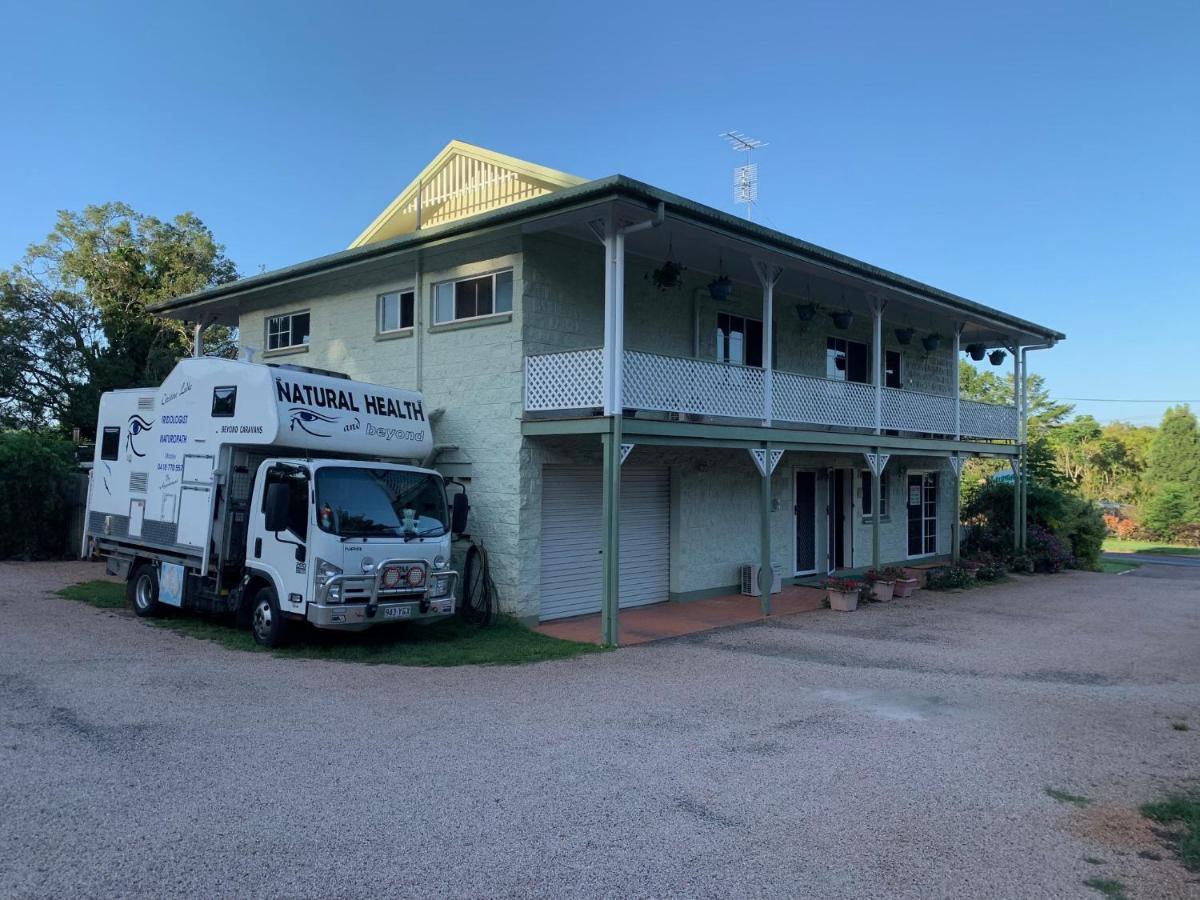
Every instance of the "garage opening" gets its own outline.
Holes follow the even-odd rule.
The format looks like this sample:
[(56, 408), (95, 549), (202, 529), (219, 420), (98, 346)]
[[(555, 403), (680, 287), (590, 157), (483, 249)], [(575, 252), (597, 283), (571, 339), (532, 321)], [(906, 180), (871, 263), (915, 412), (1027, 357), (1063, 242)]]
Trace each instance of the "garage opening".
[[(602, 491), (601, 470), (599, 466), (547, 466), (543, 468), (540, 615), (542, 621), (600, 612), (602, 568), (600, 555)], [(666, 601), (669, 597), (670, 513), (669, 471), (664, 467), (624, 466), (621, 474), (620, 607), (628, 608)]]

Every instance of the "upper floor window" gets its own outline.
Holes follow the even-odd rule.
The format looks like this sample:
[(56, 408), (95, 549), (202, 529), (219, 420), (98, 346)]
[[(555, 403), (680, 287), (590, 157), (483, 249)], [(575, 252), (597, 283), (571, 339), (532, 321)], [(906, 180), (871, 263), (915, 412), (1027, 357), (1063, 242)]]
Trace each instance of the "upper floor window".
[(269, 317), (266, 324), (266, 350), (271, 351), (309, 345), (310, 331), (310, 315), (308, 311), (304, 311)]
[(377, 327), (379, 334), (412, 328), (414, 324), (414, 315), (415, 295), (413, 290), (402, 290), (383, 294), (378, 296)]
[(439, 283), (434, 286), (434, 325), (510, 312), (512, 308), (513, 280), (513, 270), (509, 269), (483, 276)]
[(763, 328), (762, 321), (726, 313), (717, 313), (716, 350), (717, 360), (721, 362), (757, 367), (763, 367)]
[(867, 344), (829, 336), (827, 340), (827, 378), (846, 381), (865, 383), (869, 381), (869, 356)]

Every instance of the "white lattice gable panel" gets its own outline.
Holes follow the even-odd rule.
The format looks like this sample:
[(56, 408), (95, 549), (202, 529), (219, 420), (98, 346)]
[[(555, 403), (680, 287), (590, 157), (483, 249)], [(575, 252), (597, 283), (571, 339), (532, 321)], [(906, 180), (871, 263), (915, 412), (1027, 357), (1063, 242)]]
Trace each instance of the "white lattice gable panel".
[(418, 229), (446, 223), (482, 213), (568, 187), (584, 183), (584, 179), (459, 141), (451, 141), (350, 246), (357, 247), (410, 233)]

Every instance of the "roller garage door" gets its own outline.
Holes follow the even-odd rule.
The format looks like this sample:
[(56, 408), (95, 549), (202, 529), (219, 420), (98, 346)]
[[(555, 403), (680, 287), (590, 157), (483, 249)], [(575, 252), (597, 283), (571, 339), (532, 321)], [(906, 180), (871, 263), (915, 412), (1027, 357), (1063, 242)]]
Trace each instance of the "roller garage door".
[[(599, 467), (547, 466), (543, 468), (540, 618), (546, 620), (598, 612), (601, 604), (601, 471)], [(664, 601), (669, 598), (669, 476), (667, 468), (626, 466), (622, 470), (621, 497), (621, 542), (620, 605), (624, 608)]]

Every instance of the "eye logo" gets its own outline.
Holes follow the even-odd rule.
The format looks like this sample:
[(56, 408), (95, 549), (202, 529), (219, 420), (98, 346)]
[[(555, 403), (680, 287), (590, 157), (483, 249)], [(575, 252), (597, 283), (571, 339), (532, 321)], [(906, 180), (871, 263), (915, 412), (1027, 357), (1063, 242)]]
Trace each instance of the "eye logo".
[(302, 407), (294, 407), (290, 409), (291, 423), (290, 430), (294, 430), (298, 426), (307, 433), (313, 436), (326, 437), (331, 435), (312, 429), (322, 427), (319, 423), (337, 423), (338, 417), (330, 416)]
[(153, 422), (148, 422), (139, 415), (135, 414), (129, 418), (127, 433), (127, 449), (134, 455), (140, 457), (145, 457), (144, 453), (138, 451), (134, 443), (134, 438), (143, 432), (151, 430)]

